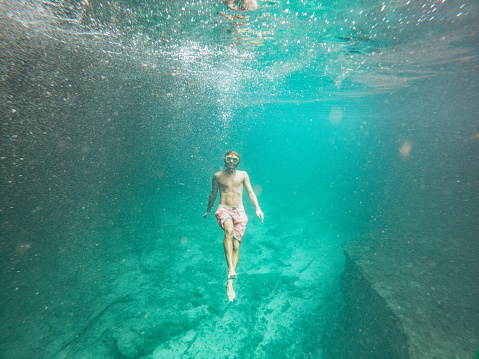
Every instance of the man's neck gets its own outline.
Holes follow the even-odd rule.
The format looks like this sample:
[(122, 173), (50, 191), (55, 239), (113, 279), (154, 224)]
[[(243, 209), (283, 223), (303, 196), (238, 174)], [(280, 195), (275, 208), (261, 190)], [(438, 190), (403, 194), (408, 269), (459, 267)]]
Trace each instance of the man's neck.
[(235, 172), (236, 170), (236, 168), (226, 168), (225, 172), (229, 174), (231, 174)]

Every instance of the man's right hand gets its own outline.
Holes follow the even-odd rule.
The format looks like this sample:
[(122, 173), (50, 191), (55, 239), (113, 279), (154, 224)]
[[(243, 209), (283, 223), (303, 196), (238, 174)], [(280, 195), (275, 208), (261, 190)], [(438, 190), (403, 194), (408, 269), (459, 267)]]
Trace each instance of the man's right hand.
[(206, 212), (203, 216), (204, 220), (205, 219), (210, 215), (210, 212)]

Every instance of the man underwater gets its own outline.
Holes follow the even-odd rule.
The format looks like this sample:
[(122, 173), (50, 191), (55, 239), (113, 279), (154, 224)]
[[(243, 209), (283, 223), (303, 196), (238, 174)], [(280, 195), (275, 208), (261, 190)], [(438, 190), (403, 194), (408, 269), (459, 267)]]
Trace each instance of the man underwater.
[(238, 153), (234, 151), (228, 151), (224, 157), (224, 161), (226, 169), (215, 173), (212, 180), (212, 189), (209, 197), (207, 210), (202, 218), (207, 218), (210, 214), (212, 208), (216, 199), (218, 190), (220, 193), (220, 201), (219, 206), (215, 214), (219, 225), (224, 231), (224, 249), (228, 268), (227, 295), (229, 300), (233, 301), (236, 296), (233, 287), (233, 280), (237, 278), (236, 269), (239, 258), (239, 250), (241, 241), (245, 231), (248, 218), (244, 210), (242, 198), (243, 190), (244, 186), (252, 203), (256, 210), (256, 215), (260, 218), (263, 224), (264, 215), (260, 208), (257, 198), (252, 188), (248, 174), (244, 171), (238, 171), (236, 168), (240, 162), (240, 158)]

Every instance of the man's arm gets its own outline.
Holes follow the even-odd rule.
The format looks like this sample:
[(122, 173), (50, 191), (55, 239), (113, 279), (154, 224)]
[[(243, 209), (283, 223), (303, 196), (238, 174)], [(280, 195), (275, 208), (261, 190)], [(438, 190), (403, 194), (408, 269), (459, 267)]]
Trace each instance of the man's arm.
[(244, 186), (252, 203), (255, 207), (257, 216), (261, 219), (262, 223), (264, 219), (264, 215), (260, 207), (256, 196), (252, 188), (248, 174), (245, 171)]
[(203, 216), (203, 218), (207, 218), (210, 214), (212, 208), (215, 202), (217, 196), (218, 188), (219, 188), (217, 179), (216, 175), (214, 175), (212, 181), (212, 189), (210, 195), (209, 194), (208, 205), (207, 210)]

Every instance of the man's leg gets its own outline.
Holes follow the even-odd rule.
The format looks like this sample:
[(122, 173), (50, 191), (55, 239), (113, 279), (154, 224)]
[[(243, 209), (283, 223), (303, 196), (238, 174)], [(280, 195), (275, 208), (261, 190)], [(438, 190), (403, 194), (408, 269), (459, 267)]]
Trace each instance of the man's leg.
[[(236, 260), (236, 264), (234, 263), (233, 236), (234, 231), (233, 224), (232, 220), (229, 219), (225, 221), (223, 225), (225, 234), (224, 239), (224, 248), (228, 269), (228, 277), (235, 274), (235, 270), (237, 263), (237, 258)], [(228, 279), (227, 286), (227, 295), (230, 301), (234, 301), (235, 295), (233, 288), (233, 279)]]
[(228, 269), (228, 276), (235, 274), (235, 268), (236, 266), (234, 262), (235, 257), (234, 252), (233, 236), (234, 232), (233, 224), (232, 220), (228, 219), (229, 220), (224, 221), (224, 234), (225, 232), (224, 239), (224, 248)]
[(240, 245), (240, 243), (238, 239), (233, 238), (233, 259), (232, 257), (233, 270), (235, 273), (236, 275), (236, 270), (239, 259)]

